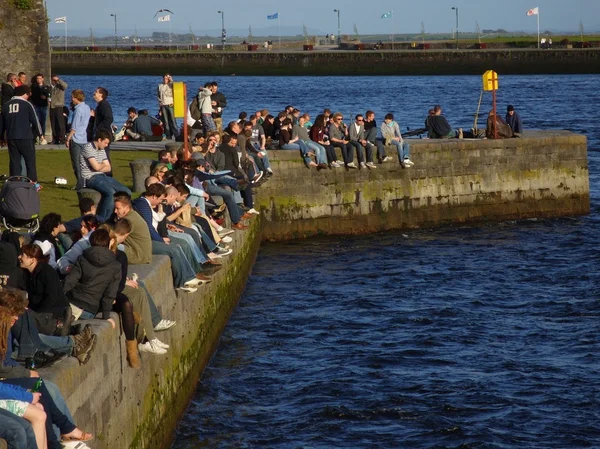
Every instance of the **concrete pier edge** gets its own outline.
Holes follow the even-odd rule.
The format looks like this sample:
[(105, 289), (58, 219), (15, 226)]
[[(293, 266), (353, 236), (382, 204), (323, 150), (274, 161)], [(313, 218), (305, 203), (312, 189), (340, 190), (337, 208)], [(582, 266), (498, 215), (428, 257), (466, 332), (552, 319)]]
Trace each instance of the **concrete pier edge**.
[(211, 283), (192, 294), (174, 294), (169, 261), (165, 256), (155, 256), (151, 265), (130, 265), (129, 274), (136, 272), (146, 285), (166, 318), (177, 320), (176, 327), (157, 336), (172, 346), (167, 355), (160, 356), (143, 354), (143, 368), (137, 371), (127, 367), (123, 335), (103, 321), (93, 321), (100, 340), (89, 364), (80, 367), (73, 357), (41, 372), (42, 376), (56, 382), (65, 396), (79, 426), (97, 436), (90, 446), (96, 449), (163, 449), (170, 444), (176, 424), (196, 389), (197, 381), (216, 349), (221, 334), (243, 291), (262, 241), (300, 238), (322, 234), (336, 235), (370, 233), (389, 229), (410, 228), (479, 221), (580, 215), (589, 213), (589, 181), (586, 137), (566, 131), (527, 132), (522, 139), (490, 140), (411, 140), (413, 169), (400, 169), (394, 150), (386, 149), (395, 160), (371, 171), (338, 169), (322, 171), (304, 168), (297, 151), (273, 151), (271, 160), (275, 175), (257, 191), (256, 203), (262, 214), (251, 221), (249, 230), (234, 233), (233, 253)]

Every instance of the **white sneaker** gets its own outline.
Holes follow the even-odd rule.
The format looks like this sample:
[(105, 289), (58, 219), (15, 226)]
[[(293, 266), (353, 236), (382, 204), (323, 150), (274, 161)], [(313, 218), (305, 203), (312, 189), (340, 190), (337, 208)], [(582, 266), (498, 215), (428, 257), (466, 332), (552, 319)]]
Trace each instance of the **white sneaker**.
[(367, 167), (365, 163), (364, 162), (360, 162), (360, 168), (363, 169)]
[(221, 228), (221, 230), (218, 230), (218, 232), (219, 236), (223, 238), (224, 237), (230, 234), (233, 234), (235, 231), (231, 229), (227, 229)]
[(154, 344), (153, 340), (142, 344), (142, 343), (138, 344), (138, 349), (140, 353), (142, 352), (146, 352), (154, 354), (165, 354), (167, 353), (166, 349), (161, 348)]
[(351, 162), (346, 165), (348, 168), (357, 169), (357, 166), (352, 162)]
[(193, 293), (197, 291), (198, 289), (194, 287), (184, 287), (186, 286), (177, 288), (177, 290), (186, 292), (191, 293)]
[(154, 338), (154, 339), (150, 341), (153, 345), (166, 350), (167, 348), (168, 350), (170, 346), (169, 345), (162, 342), (156, 338)]
[(184, 283), (184, 287), (195, 287), (201, 283), (200, 279), (194, 278)]
[(252, 208), (248, 210), (247, 213), (256, 215), (260, 215), (260, 212), (259, 212), (253, 208)]
[(386, 156), (383, 158), (383, 162), (388, 162), (392, 160), (392, 157), (388, 156)]
[(230, 243), (234, 240), (231, 237), (227, 236), (221, 238), (221, 241), (225, 243)]
[(154, 329), (154, 331), (164, 331), (169, 329), (175, 325), (177, 321), (165, 320), (167, 319), (162, 319), (157, 325)]
[(374, 164), (373, 162), (369, 162), (365, 164), (367, 165), (366, 166), (371, 169), (373, 169), (377, 168)]
[(42, 137), (40, 140), (40, 145), (47, 145), (48, 142), (47, 141), (45, 138), (46, 137)]
[[(273, 171), (270, 167), (265, 170), (270, 174), (273, 174)], [(266, 153), (265, 151), (263, 155), (266, 155)]]
[(220, 258), (224, 256), (226, 256), (232, 253), (234, 251), (231, 249), (219, 249), (218, 252), (213, 252), (213, 259)]
[(221, 226), (220, 226), (216, 228), (217, 232), (220, 233), (224, 231), (224, 228)]
[(409, 159), (407, 158), (405, 159), (404, 160), (404, 164), (407, 166), (412, 166), (416, 165)]
[(332, 166), (336, 168), (339, 168), (343, 166), (344, 165), (337, 161), (333, 161), (335, 162), (332, 162)]

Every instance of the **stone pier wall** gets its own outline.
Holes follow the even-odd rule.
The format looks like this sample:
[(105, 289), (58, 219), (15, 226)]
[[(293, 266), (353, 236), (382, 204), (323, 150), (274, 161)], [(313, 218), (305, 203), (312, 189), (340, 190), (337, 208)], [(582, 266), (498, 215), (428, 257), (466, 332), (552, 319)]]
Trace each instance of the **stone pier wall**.
[(479, 221), (579, 215), (590, 212), (586, 137), (567, 132), (531, 133), (520, 139), (466, 141), (412, 141), (413, 168), (401, 170), (394, 153), (394, 161), (380, 165), (374, 170), (307, 170), (296, 151), (272, 151), (271, 160), (275, 175), (257, 190), (256, 207), (263, 215), (252, 220), (250, 229), (234, 233), (234, 252), (225, 262), (224, 268), (214, 276), (214, 281), (193, 294), (174, 294), (169, 259), (163, 256), (154, 256), (154, 264), (130, 266), (130, 274), (136, 272), (145, 283), (166, 318), (177, 320), (176, 327), (158, 336), (172, 347), (165, 356), (143, 354), (143, 370), (127, 368), (123, 335), (105, 322), (94, 322), (99, 336), (98, 346), (87, 365), (80, 367), (72, 357), (47, 370), (42, 368), (41, 375), (56, 382), (65, 396), (79, 426), (97, 436), (90, 446), (96, 449), (160, 449), (168, 447), (177, 422), (195, 391), (198, 379), (216, 348), (222, 331), (243, 290), (262, 240), (283, 240), (321, 234), (341, 235)]
[(263, 238), (267, 240), (280, 240), (305, 237), (317, 234), (360, 234), (402, 228), (415, 228), (474, 221), (519, 219), (535, 217), (552, 217), (587, 214), (590, 208), (586, 137), (568, 132), (529, 132), (524, 138), (500, 140), (411, 140), (411, 158), (415, 164), (413, 168), (401, 169), (396, 153), (388, 147), (388, 154), (393, 156), (394, 162), (380, 165), (375, 170), (354, 170), (347, 172), (342, 168), (320, 171), (305, 169), (296, 151), (275, 151), (270, 155), (275, 176), (261, 187), (257, 201), (265, 218)]

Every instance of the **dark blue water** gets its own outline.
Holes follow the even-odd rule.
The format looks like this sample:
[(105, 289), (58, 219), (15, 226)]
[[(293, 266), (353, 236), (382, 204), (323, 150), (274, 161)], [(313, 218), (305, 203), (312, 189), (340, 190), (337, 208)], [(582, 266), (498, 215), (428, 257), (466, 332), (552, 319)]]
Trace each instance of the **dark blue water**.
[[(600, 310), (596, 245), (600, 238), (598, 155), (600, 132), (597, 115), (599, 76), (500, 76), (499, 104), (514, 103), (528, 128), (571, 129), (588, 135), (593, 214), (584, 218), (539, 220), (371, 235), (351, 238), (323, 238), (263, 246), (246, 290), (203, 377), (195, 397), (178, 428), (173, 449), (224, 448), (600, 448)], [(289, 103), (314, 115), (326, 106), (346, 114), (373, 109), (379, 117), (393, 111), (403, 126), (420, 127), (428, 107), (440, 102), (453, 125), (470, 127), (480, 91), (480, 77), (230, 78), (218, 79), (230, 102), (227, 118), (264, 107), (276, 112)], [(100, 83), (117, 93), (112, 101), (124, 121), (126, 106), (153, 107), (156, 78), (70, 77), (89, 92)], [(487, 95), (482, 110), (489, 110), (491, 99)], [(206, 80), (190, 77), (191, 86)]]

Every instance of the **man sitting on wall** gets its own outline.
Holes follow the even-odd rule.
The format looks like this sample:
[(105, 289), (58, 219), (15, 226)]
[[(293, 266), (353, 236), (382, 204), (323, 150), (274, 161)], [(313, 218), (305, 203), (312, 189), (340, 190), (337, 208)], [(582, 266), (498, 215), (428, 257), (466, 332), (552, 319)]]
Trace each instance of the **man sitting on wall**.
[(156, 126), (161, 124), (160, 120), (153, 117), (149, 116), (147, 110), (139, 110), (139, 115), (135, 108), (131, 107), (127, 110), (131, 123), (130, 127), (125, 131), (131, 140), (144, 141), (158, 141), (162, 140), (162, 136), (154, 136), (152, 130), (152, 126)]
[(198, 284), (207, 282), (205, 279), (196, 279), (196, 274), (192, 268), (183, 251), (179, 246), (171, 243), (169, 238), (161, 238), (153, 222), (152, 210), (165, 199), (166, 195), (165, 185), (156, 183), (148, 186), (146, 192), (139, 198), (132, 202), (133, 207), (145, 221), (150, 233), (152, 249), (152, 254), (168, 255), (171, 260), (171, 266), (174, 283), (176, 288), (188, 292), (195, 292)]
[(436, 105), (433, 110), (434, 114), (429, 116), (426, 121), (427, 128), (429, 137), (438, 139), (449, 138), (456, 138), (463, 139), (463, 133), (461, 128), (453, 129), (448, 122), (445, 116), (442, 115), (442, 109), (440, 105)]

